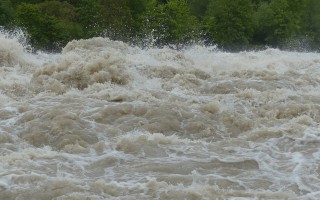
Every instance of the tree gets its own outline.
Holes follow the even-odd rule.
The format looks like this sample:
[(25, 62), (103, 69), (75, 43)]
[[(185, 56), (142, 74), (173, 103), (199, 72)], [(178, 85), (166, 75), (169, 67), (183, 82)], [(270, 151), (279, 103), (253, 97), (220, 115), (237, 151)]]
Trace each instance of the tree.
[(35, 4), (44, 2), (47, 0), (12, 0), (10, 1), (14, 4), (12, 5), (17, 5), (22, 3)]
[(232, 49), (236, 50), (245, 48), (250, 42), (252, 38), (254, 28), (253, 23), (253, 8), (252, 4), (250, 0), (211, 0), (209, 4), (207, 12), (205, 17), (204, 24), (208, 38), (214, 43), (215, 43), (226, 49)]
[(136, 44), (150, 44), (158, 46), (174, 45), (181, 46), (194, 41), (203, 40), (209, 44), (216, 44), (227, 50), (241, 50), (246, 49), (252, 45), (268, 45), (281, 48), (296, 47), (309, 47), (319, 50), (320, 39), (320, 1), (316, 0), (0, 0), (0, 26), (11, 27), (17, 25), (23, 28), (29, 33), (31, 43), (35, 48), (50, 49), (58, 49), (65, 45), (70, 39), (87, 38), (98, 36), (104, 36), (114, 40), (120, 40)]
[(15, 12), (11, 2), (10, 0), (1, 0), (0, 5), (0, 26), (8, 26), (12, 21), (14, 17)]
[(133, 19), (131, 27), (132, 27), (131, 32), (131, 39), (135, 38), (139, 40), (142, 39), (144, 39), (145, 35), (144, 37), (142, 30), (144, 25), (144, 17), (147, 11), (155, 7), (157, 2), (156, 0), (127, 0), (127, 6), (129, 7), (132, 18)]
[(78, 21), (81, 25), (84, 31), (84, 35), (83, 36), (84, 38), (88, 38), (96, 36), (101, 36), (105, 28), (103, 20), (103, 8), (101, 4), (100, 5), (99, 0), (81, 0), (79, 1), (78, 16)]
[(188, 3), (191, 15), (196, 16), (199, 20), (202, 19), (207, 10), (209, 2), (209, 0), (188, 0)]
[[(257, 29), (255, 35), (255, 41), (259, 43), (265, 43), (277, 47), (284, 47), (296, 37), (298, 37), (301, 26), (301, 15), (299, 10), (297, 6), (297, 1), (295, 0), (290, 2), (287, 0), (273, 0), (269, 3), (261, 3), (255, 15), (257, 20)], [(302, 4), (299, 5), (303, 8)]]
[(60, 2), (62, 1), (50, 0), (52, 1), (47, 1), (37, 4), (40, 6), (42, 13), (45, 13), (46, 15), (53, 16), (59, 19), (64, 21), (75, 22), (77, 16), (77, 12), (75, 7), (69, 3), (65, 2), (67, 1)]
[[(73, 9), (71, 5), (67, 5), (63, 3), (56, 1), (48, 1), (38, 4), (31, 4), (23, 3), (18, 5), (16, 12), (16, 21), (18, 25), (26, 29), (30, 36), (30, 42), (35, 48), (39, 48), (47, 50), (58, 50), (66, 44), (69, 40), (80, 38), (82, 31), (80, 26), (76, 22), (71, 21)], [(66, 16), (66, 13), (69, 13), (69, 20)]]
[(116, 40), (129, 41), (130, 39), (131, 34), (133, 26), (133, 20), (130, 9), (129, 8), (127, 4), (126, 0), (101, 0), (101, 5), (103, 9), (102, 15), (102, 19), (99, 19), (102, 21), (104, 29), (104, 35), (112, 39)]
[(195, 17), (190, 14), (190, 11), (186, 0), (168, 0), (166, 11), (170, 17), (168, 21), (169, 31), (170, 32), (169, 39), (171, 41), (178, 44), (184, 44), (192, 40), (197, 40), (199, 35), (198, 34), (198, 22)]
[(168, 2), (168, 0), (157, 0), (158, 3), (160, 3), (164, 4)]
[(199, 39), (199, 24), (196, 18), (190, 14), (190, 11), (186, 0), (168, 0), (167, 4), (158, 4), (152, 9), (148, 11), (145, 17), (146, 25), (146, 30), (147, 34), (152, 35), (155, 45), (160, 45), (160, 46), (172, 44), (183, 45), (191, 41)]
[(306, 0), (305, 4), (306, 2), (304, 11), (302, 15), (302, 29), (303, 29), (302, 33), (305, 38), (309, 48), (314, 49), (319, 51), (320, 49), (320, 37), (319, 39), (320, 31), (320, 1), (316, 0)]

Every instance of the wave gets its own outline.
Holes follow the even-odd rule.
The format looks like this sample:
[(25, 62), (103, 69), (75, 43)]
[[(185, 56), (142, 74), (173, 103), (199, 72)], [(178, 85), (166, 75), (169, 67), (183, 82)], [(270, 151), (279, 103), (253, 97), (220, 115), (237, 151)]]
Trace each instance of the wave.
[(319, 195), (319, 160), (320, 84), (320, 54), (284, 51), (269, 48), (261, 51), (246, 51), (235, 53), (221, 51), (215, 47), (193, 46), (179, 50), (168, 48), (150, 48), (144, 49), (121, 42), (99, 37), (85, 40), (75, 40), (68, 43), (60, 53), (32, 52), (17, 37), (0, 31), (0, 160), (0, 196), (6, 199), (84, 199), (216, 199), (258, 198), (273, 199), (317, 199)]

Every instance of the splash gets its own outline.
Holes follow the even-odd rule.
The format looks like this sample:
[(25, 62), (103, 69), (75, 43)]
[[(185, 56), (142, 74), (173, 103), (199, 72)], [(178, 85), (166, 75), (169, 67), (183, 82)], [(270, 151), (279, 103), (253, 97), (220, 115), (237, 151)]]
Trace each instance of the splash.
[(61, 53), (49, 54), (43, 52), (31, 53), (14, 37), (0, 32), (1, 72), (0, 87), (0, 153), (0, 196), (4, 199), (237, 199), (318, 199), (320, 187), (319, 115), (320, 54), (291, 52), (274, 49), (234, 53), (222, 52), (213, 47), (193, 46), (179, 51), (167, 48), (153, 48), (143, 49), (106, 38), (95, 38), (70, 42)]

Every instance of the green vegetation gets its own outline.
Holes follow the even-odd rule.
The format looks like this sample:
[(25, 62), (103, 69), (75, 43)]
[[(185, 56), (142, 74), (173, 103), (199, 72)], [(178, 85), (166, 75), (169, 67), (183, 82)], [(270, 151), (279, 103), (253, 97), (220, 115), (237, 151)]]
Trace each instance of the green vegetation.
[(81, 26), (76, 22), (76, 12), (73, 6), (65, 2), (51, 1), (47, 1), (42, 3), (36, 4), (32, 4), (22, 3), (17, 6), (16, 11), (15, 23), (19, 26), (25, 28), (31, 36), (31, 42), (35, 48), (42, 48), (47, 50), (56, 49), (66, 44), (70, 40), (79, 38), (83, 35)]
[(253, 28), (253, 6), (251, 0), (212, 0), (209, 4), (203, 22), (206, 28), (206, 32), (210, 39), (226, 48), (240, 48), (248, 46), (251, 41), (254, 29)]
[(11, 1), (9, 0), (2, 0), (0, 3), (0, 26), (7, 26), (11, 25), (11, 24), (14, 19), (15, 10), (14, 9)]
[(120, 40), (139, 45), (154, 45), (158, 46), (173, 45), (177, 47), (193, 43), (203, 43), (209, 45), (216, 44), (221, 48), (228, 50), (241, 50), (253, 48), (262, 48), (267, 45), (273, 47), (297, 50), (302, 48), (319, 51), (320, 47), (320, 0), (315, 0), (0, 0), (0, 25), (8, 29), (21, 28), (27, 32), (30, 38), (30, 42), (36, 49), (53, 50), (59, 50), (69, 41), (73, 39), (87, 38), (99, 36), (108, 37), (115, 40)]
[(146, 36), (153, 40), (154, 44), (162, 46), (163, 45), (168, 45), (172, 44), (181, 45), (185, 44), (194, 40), (198, 40), (200, 31), (198, 22), (195, 16), (191, 16), (187, 2), (184, 0), (168, 0), (168, 3), (156, 3), (147, 10), (145, 15), (143, 19), (144, 25), (143, 31)]

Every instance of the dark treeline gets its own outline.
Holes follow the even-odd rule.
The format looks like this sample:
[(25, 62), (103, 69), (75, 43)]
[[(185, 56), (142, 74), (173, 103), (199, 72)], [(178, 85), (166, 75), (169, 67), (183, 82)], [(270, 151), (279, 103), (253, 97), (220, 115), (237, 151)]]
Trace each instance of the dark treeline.
[(172, 45), (179, 46), (192, 43), (200, 43), (209, 45), (216, 44), (222, 49), (231, 50), (241, 50), (268, 46), (285, 49), (297, 50), (301, 49), (314, 50), (320, 50), (320, 0), (314, 0), (0, 0), (0, 25), (9, 30), (19, 27), (26, 31), (30, 37), (30, 42), (36, 49), (53, 50), (58, 50), (72, 39), (89, 38), (97, 36), (102, 36), (139, 45), (151, 45), (159, 46)]

